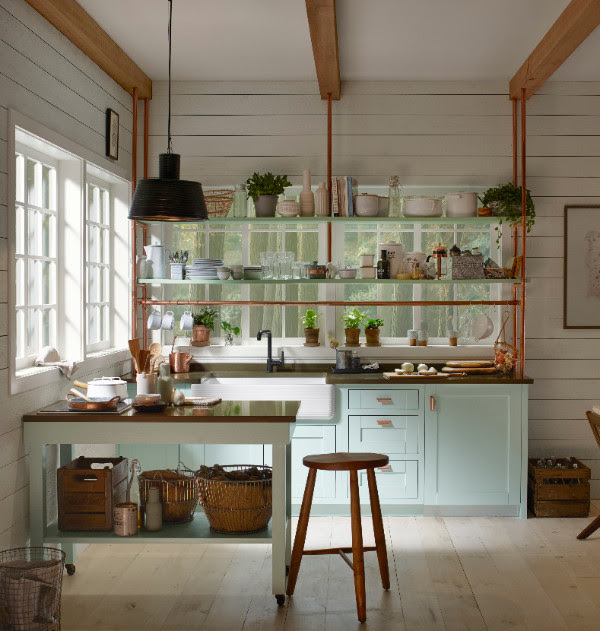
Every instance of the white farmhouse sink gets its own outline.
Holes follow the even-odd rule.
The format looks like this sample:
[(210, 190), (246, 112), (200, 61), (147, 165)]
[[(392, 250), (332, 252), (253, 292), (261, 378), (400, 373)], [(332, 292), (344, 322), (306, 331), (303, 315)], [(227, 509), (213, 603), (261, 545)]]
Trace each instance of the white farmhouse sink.
[(212, 376), (203, 379), (202, 384), (191, 384), (191, 397), (214, 396), (227, 400), (250, 400), (277, 401), (296, 400), (301, 402), (297, 417), (299, 419), (331, 419), (335, 412), (335, 391), (334, 386), (326, 383), (325, 377), (224, 377)]

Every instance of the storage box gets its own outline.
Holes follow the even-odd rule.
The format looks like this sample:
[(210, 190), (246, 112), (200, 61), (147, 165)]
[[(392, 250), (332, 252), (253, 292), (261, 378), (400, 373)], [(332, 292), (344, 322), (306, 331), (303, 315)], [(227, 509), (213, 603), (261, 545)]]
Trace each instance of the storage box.
[(538, 458), (530, 458), (528, 470), (528, 508), (538, 517), (587, 517), (590, 509), (590, 485), (589, 480), (591, 476), (591, 469), (575, 458), (556, 458), (556, 464), (570, 467), (573, 463), (577, 465), (577, 469), (569, 468), (552, 468), (537, 466)]
[[(64, 531), (109, 531), (113, 529), (113, 508), (115, 504), (125, 501), (127, 486), (128, 461), (125, 457), (113, 458), (92, 458), (81, 457), (61, 467), (57, 471), (58, 515), (58, 529)], [(92, 468), (92, 464), (113, 465), (105, 468)]]
[(451, 263), (451, 276), (453, 280), (468, 279), (481, 279), (485, 278), (483, 255), (481, 253), (469, 256), (452, 256), (449, 260)]

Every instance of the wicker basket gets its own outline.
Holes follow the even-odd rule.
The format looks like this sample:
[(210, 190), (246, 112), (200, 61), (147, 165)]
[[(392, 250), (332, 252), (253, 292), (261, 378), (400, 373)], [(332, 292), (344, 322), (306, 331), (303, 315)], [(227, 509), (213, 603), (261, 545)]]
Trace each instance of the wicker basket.
[[(197, 478), (199, 500), (209, 522), (211, 529), (217, 532), (232, 534), (240, 534), (258, 532), (266, 529), (272, 514), (272, 478), (254, 481), (214, 480), (203, 477), (198, 471)], [(253, 467), (254, 465), (229, 465), (222, 468), (227, 471), (237, 471)], [(272, 472), (271, 467), (255, 466), (263, 475)]]
[(234, 191), (226, 189), (215, 189), (205, 193), (204, 195), (209, 217), (224, 217), (228, 215), (234, 199)]
[(519, 352), (516, 347), (506, 342), (505, 335), (505, 327), (510, 316), (509, 312), (505, 312), (502, 326), (494, 345), (494, 364), (497, 370), (502, 373), (507, 374), (513, 371), (519, 358)]
[(149, 488), (160, 488), (160, 500), (163, 506), (163, 522), (184, 523), (192, 520), (198, 503), (195, 478), (194, 476), (180, 470), (154, 470), (140, 473), (140, 495), (142, 507), (144, 511)]

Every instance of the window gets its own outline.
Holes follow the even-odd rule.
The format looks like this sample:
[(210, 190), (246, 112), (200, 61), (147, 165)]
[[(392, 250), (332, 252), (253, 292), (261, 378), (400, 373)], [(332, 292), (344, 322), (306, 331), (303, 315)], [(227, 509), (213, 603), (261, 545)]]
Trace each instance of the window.
[(98, 166), (91, 159), (103, 160), (20, 115), (9, 112), (10, 149), (15, 155), (9, 175), (15, 212), (9, 214), (11, 240), (9, 304), (16, 314), (10, 324), (10, 356), (11, 394), (58, 379), (58, 369), (34, 367), (35, 361), (43, 347), (56, 347), (61, 359), (87, 363), (90, 369), (102, 368), (105, 356), (113, 363), (127, 356), (125, 351), (129, 330), (129, 314), (128, 265), (116, 266), (115, 260), (129, 260), (129, 223), (127, 219), (129, 184), (123, 177)]

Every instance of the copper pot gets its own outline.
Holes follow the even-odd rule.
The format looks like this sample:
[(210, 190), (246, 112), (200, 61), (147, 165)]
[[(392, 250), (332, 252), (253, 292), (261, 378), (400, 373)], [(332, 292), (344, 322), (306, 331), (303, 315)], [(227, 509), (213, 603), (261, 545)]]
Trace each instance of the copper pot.
[(191, 338), (189, 338), (190, 342), (188, 348), (188, 352), (174, 352), (175, 344), (177, 336), (174, 337), (171, 352), (169, 355), (169, 364), (172, 373), (185, 373), (189, 372), (190, 363), (193, 357), (194, 356), (190, 353), (192, 342)]

